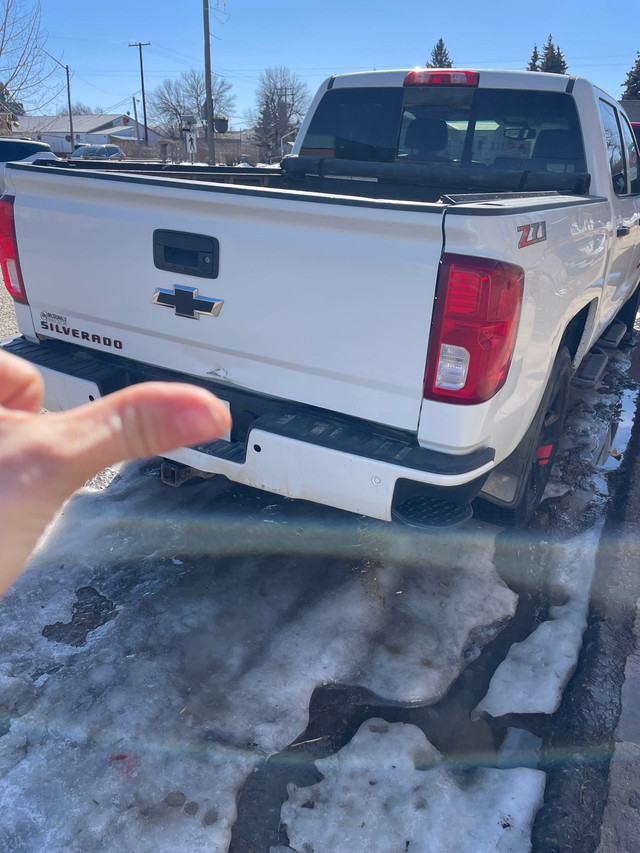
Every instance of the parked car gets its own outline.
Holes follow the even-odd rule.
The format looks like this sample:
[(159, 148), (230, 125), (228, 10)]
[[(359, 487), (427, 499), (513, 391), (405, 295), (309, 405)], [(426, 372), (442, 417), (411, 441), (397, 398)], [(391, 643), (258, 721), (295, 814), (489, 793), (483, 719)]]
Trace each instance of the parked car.
[(5, 190), (5, 182), (4, 175), (6, 162), (15, 161), (32, 162), (38, 159), (58, 159), (47, 143), (32, 140), (8, 138), (0, 138), (0, 194)]
[(71, 156), (71, 159), (81, 159), (102, 160), (106, 159), (115, 160), (121, 160), (125, 159), (125, 154), (119, 146), (112, 144), (105, 144), (101, 145), (83, 145), (77, 148)]

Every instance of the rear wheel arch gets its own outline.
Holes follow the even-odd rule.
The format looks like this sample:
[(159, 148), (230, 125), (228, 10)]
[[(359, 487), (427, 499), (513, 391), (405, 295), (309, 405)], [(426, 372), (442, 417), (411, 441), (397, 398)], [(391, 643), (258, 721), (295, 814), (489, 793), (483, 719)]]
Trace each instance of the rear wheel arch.
[(559, 348), (566, 347), (574, 367), (578, 366), (588, 351), (591, 332), (595, 324), (598, 304), (598, 300), (594, 299), (580, 310), (570, 321), (564, 331)]

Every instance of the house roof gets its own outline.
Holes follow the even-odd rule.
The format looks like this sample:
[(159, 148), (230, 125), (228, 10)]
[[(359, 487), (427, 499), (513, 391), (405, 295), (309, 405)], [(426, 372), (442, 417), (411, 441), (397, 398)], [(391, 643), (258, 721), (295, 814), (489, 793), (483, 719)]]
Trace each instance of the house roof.
[[(16, 131), (21, 134), (44, 133), (69, 133), (69, 115), (45, 116), (34, 116), (24, 115), (19, 117), (19, 125)], [(73, 115), (73, 124), (74, 132), (87, 133), (97, 132), (117, 125), (122, 126), (125, 119), (134, 125), (134, 120), (125, 114), (89, 115)]]
[(632, 122), (640, 122), (640, 100), (625, 99), (620, 101), (620, 103)]

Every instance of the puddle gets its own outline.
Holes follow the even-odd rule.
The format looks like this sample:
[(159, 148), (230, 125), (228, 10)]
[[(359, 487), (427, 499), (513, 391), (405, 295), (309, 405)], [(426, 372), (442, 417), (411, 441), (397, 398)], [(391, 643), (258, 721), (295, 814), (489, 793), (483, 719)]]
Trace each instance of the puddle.
[(617, 470), (628, 447), (637, 407), (638, 393), (638, 388), (629, 388), (624, 390), (620, 399), (620, 409), (619, 420), (611, 428), (608, 452), (602, 455), (596, 464), (608, 471)]
[(619, 353), (610, 363), (599, 387), (586, 390), (572, 389), (564, 435), (539, 515), (543, 526), (554, 536), (566, 537), (580, 533), (602, 518), (615, 487), (613, 478), (617, 477), (628, 446), (635, 416), (639, 386), (628, 377), (629, 359), (624, 353)]
[(500, 533), (496, 540), (494, 564), (497, 572), (510, 587), (519, 593), (518, 607), (514, 616), (482, 649), (469, 655), (474, 657), (449, 689), (445, 697), (435, 704), (407, 707), (385, 702), (362, 688), (346, 685), (329, 685), (315, 689), (309, 707), (309, 725), (293, 744), (261, 764), (246, 781), (238, 796), (238, 818), (234, 827), (229, 853), (243, 853), (255, 849), (269, 849), (269, 845), (286, 844), (288, 840), (280, 823), (280, 808), (286, 797), (289, 782), (303, 788), (321, 779), (313, 761), (334, 754), (348, 743), (367, 719), (377, 717), (392, 723), (401, 722), (415, 725), (422, 730), (429, 742), (442, 754), (447, 765), (462, 771), (501, 766), (500, 749), (512, 721), (488, 721), (484, 719), (471, 719), (469, 709), (474, 707), (486, 692), (492, 677), (511, 644), (522, 640), (547, 616), (547, 609), (541, 598), (540, 589), (544, 582), (545, 564), (539, 550), (520, 534)]

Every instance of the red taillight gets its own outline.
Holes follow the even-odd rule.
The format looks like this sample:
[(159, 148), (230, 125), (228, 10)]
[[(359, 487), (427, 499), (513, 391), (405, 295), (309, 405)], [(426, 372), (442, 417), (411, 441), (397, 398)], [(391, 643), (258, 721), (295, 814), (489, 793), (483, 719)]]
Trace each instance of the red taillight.
[(0, 201), (0, 266), (5, 286), (11, 296), (18, 302), (27, 303), (19, 262), (16, 241), (13, 208), (14, 196), (1, 196)]
[(523, 293), (524, 271), (520, 266), (488, 259), (446, 254), (442, 258), (438, 279), (434, 317), (429, 346), (424, 387), (424, 398), (464, 404), (476, 404), (490, 399), (504, 385), (513, 353)]
[(416, 69), (407, 74), (404, 81), (404, 86), (425, 85), (470, 86), (477, 86), (479, 81), (479, 73), (477, 72), (453, 69)]

